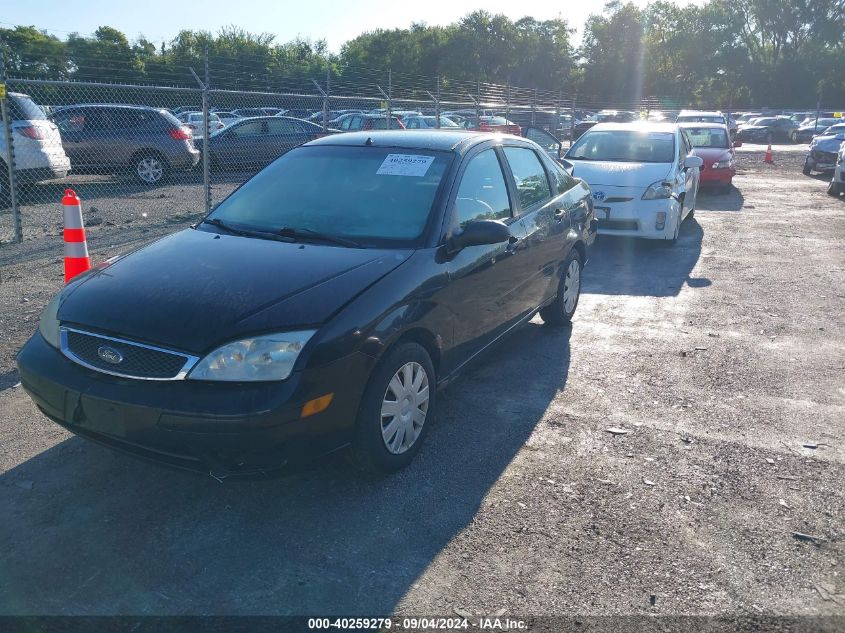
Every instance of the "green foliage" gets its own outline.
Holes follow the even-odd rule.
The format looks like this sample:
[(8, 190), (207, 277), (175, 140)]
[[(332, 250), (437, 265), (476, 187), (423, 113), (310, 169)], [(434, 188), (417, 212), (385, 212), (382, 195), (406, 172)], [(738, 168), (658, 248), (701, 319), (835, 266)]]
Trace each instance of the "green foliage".
[(270, 34), (252, 34), (231, 25), (215, 33), (183, 30), (170, 42), (155, 43), (141, 36), (131, 43), (121, 31), (103, 25), (91, 37), (72, 34), (63, 41), (30, 25), (0, 30), (0, 48), (10, 77), (196, 86), (190, 68), (202, 76), (206, 48), (213, 87), (237, 90), (312, 91), (311, 79), (322, 81), (330, 68), (334, 84), (354, 93), (354, 88), (385, 83), (387, 69), (424, 89), (433, 89), (433, 76), (445, 77), (444, 85), (479, 81), (579, 95), (580, 102), (634, 103), (655, 95), (670, 103), (727, 107), (740, 104), (812, 106), (820, 94), (825, 103), (845, 103), (845, 74), (841, 71), (845, 50), (845, 0), (715, 0), (682, 6), (663, 0), (655, 0), (644, 8), (617, 0), (586, 21), (581, 47), (573, 48), (571, 26), (563, 19), (541, 21), (527, 16), (514, 22), (505, 16), (478, 10), (445, 27), (416, 23), (405, 29), (379, 29), (362, 34), (346, 43), (337, 56), (329, 53), (325, 42), (299, 39), (280, 44)]

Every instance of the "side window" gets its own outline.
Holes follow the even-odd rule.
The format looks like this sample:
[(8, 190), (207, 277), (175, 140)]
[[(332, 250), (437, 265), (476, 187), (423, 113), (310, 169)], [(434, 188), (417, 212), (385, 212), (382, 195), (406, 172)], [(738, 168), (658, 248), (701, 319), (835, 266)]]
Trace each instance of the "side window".
[(544, 156), (544, 161), (551, 180), (553, 195), (560, 195), (570, 190), (575, 184), (575, 179), (571, 176), (560, 166), (550, 158)]
[(241, 125), (231, 128), (231, 132), (236, 138), (260, 136), (262, 134), (263, 122), (261, 121), (250, 121)]
[(61, 112), (55, 115), (53, 120), (61, 132), (78, 132), (84, 130), (86, 126), (86, 117), (84, 111), (76, 110), (68, 112)]
[(92, 109), (86, 113), (86, 119), (85, 126), (87, 131), (103, 131), (112, 129), (112, 119), (108, 110), (104, 109)]
[(269, 134), (296, 134), (302, 131), (296, 122), (281, 118), (276, 118), (267, 121), (268, 131)]
[(538, 157), (531, 149), (519, 147), (505, 147), (504, 151), (514, 177), (521, 206), (523, 210), (551, 198), (551, 191), (546, 173)]
[(511, 216), (510, 203), (504, 177), (497, 155), (493, 149), (487, 149), (471, 159), (463, 174), (455, 202), (455, 211), (454, 228), (461, 227), (474, 220), (489, 219), (505, 220)]
[(350, 120), (348, 129), (353, 130), (360, 130), (363, 126), (363, 118), (359, 116), (353, 116)]

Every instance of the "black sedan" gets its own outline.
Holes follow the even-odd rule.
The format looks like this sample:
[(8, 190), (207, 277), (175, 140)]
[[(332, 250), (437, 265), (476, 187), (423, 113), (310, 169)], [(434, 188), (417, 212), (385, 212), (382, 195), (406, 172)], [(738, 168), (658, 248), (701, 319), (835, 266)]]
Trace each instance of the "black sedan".
[(582, 269), (595, 233), (590, 190), (584, 182), (569, 175), (535, 143), (519, 137), (443, 130), (436, 132), (364, 132), (323, 138), (289, 152), (244, 184), (195, 227), (174, 234), (73, 279), (45, 308), (38, 331), (19, 352), (17, 362), (23, 386), (45, 415), (71, 431), (133, 454), (216, 474), (261, 472), (348, 446), (362, 468), (390, 472), (409, 463), (418, 450), (433, 414), (437, 390), (457, 376), (470, 360), (537, 312), (548, 325), (568, 324), (578, 305)]
[(787, 142), (798, 142), (799, 124), (788, 117), (766, 117), (755, 120), (751, 125), (740, 127), (735, 138), (741, 142), (758, 143)]
[[(211, 165), (216, 169), (233, 169), (263, 167), (288, 151), (304, 143), (327, 135), (321, 126), (302, 120), (281, 116), (266, 116), (241, 119), (210, 135), (208, 141)], [(203, 139), (195, 139), (195, 143), (199, 149), (204, 151)]]

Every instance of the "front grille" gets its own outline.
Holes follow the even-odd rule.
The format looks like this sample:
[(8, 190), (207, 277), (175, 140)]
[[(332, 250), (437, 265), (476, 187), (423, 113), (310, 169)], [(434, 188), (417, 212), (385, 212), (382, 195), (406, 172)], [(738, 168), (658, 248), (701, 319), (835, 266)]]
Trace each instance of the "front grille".
[(812, 154), (815, 159), (819, 162), (826, 163), (835, 163), (837, 159), (837, 154), (833, 152), (827, 152), (818, 150), (814, 150)]
[[(177, 378), (193, 357), (123, 340), (106, 337), (90, 333), (64, 328), (62, 344), (63, 350), (72, 360), (103, 372), (136, 378), (164, 380)], [(116, 362), (109, 362), (103, 358), (104, 355), (116, 360), (119, 355), (120, 360)]]

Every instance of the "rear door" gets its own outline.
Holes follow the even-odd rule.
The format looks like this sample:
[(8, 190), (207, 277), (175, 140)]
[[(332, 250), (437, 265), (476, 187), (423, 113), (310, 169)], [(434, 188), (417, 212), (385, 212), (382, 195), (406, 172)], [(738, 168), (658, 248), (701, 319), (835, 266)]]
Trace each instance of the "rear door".
[(567, 210), (557, 191), (553, 191), (548, 174), (538, 153), (530, 146), (505, 146), (503, 149), (517, 195), (519, 222), (524, 234), (524, 257), (520, 260), (521, 282), (519, 294), (522, 310), (529, 311), (534, 310), (555, 292), (554, 283), (556, 265), (563, 259), (564, 242), (569, 223)]
[(280, 117), (275, 117), (266, 121), (266, 132), (268, 156), (268, 163), (290, 150), (310, 140), (310, 136), (304, 131), (303, 126), (299, 122)]

